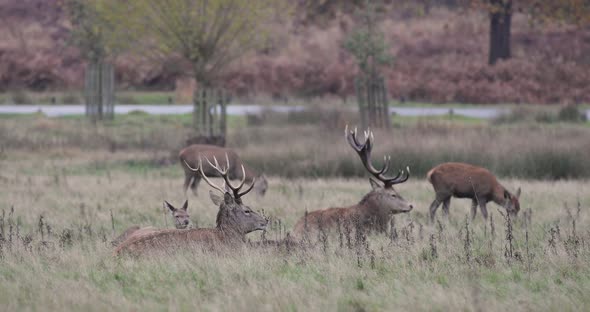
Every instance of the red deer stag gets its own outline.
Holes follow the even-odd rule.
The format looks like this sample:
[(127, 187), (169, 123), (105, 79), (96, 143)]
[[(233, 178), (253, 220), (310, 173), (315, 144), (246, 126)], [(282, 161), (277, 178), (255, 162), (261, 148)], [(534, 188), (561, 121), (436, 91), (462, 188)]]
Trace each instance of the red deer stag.
[(361, 145), (357, 139), (357, 130), (348, 132), (348, 127), (345, 131), (348, 142), (360, 157), (361, 161), (368, 172), (379, 181), (383, 183), (382, 185), (371, 177), (370, 182), (372, 190), (364, 196), (360, 202), (355, 205), (343, 208), (331, 208), (313, 211), (309, 213), (298, 221), (294, 228), (294, 233), (296, 237), (301, 237), (306, 231), (316, 231), (322, 228), (327, 230), (332, 228), (340, 222), (345, 223), (350, 223), (359, 222), (361, 226), (373, 228), (379, 232), (385, 232), (390, 222), (391, 216), (394, 214), (410, 212), (413, 208), (413, 205), (407, 202), (393, 187), (393, 185), (405, 182), (409, 177), (409, 170), (404, 173), (403, 169), (394, 177), (386, 177), (385, 174), (389, 168), (390, 157), (385, 157), (385, 165), (381, 170), (377, 170), (371, 163), (371, 152), (373, 144), (373, 135), (370, 131), (365, 132), (365, 142)]
[(478, 204), (485, 220), (488, 215), (486, 205), (490, 200), (506, 208), (509, 213), (516, 215), (520, 209), (519, 198), (521, 191), (519, 187), (515, 195), (512, 194), (498, 182), (495, 176), (487, 169), (463, 163), (448, 162), (439, 165), (430, 170), (427, 175), (427, 179), (432, 185), (436, 194), (434, 200), (430, 206), (430, 217), (433, 222), (438, 206), (439, 207), (442, 202), (444, 214), (448, 215), (451, 197), (464, 198), (468, 198), (472, 199), (471, 215), (473, 220), (475, 218)]
[[(268, 220), (252, 210), (242, 202), (242, 197), (252, 190), (254, 182), (244, 191), (240, 191), (245, 183), (245, 176), (236, 188), (230, 183), (229, 176), (230, 164), (226, 156), (227, 166), (221, 169), (215, 157), (215, 165), (207, 161), (211, 167), (215, 168), (224, 181), (224, 185), (220, 187), (214, 184), (206, 176), (202, 176), (208, 184), (224, 194), (223, 198), (210, 191), (210, 196), (213, 202), (219, 206), (215, 228), (208, 228), (181, 230), (175, 229), (158, 231), (150, 234), (128, 239), (119, 245), (115, 251), (115, 256), (126, 253), (139, 254), (147, 250), (159, 248), (182, 247), (193, 243), (211, 249), (217, 246), (233, 246), (245, 243), (245, 235), (253, 231), (266, 229)], [(199, 158), (199, 165), (196, 170), (187, 164), (188, 168), (195, 171), (202, 167), (202, 162)]]
[[(172, 216), (174, 220), (176, 229), (183, 229), (187, 228), (190, 222), (190, 218), (187, 211), (188, 207), (188, 200), (186, 200), (181, 208), (176, 208), (166, 201), (164, 201), (165, 206), (169, 209)], [(146, 227), (142, 228), (138, 226), (131, 226), (124, 231), (121, 235), (114, 239), (111, 243), (114, 246), (118, 246), (122, 242), (132, 237), (152, 233), (158, 231), (158, 229), (154, 227)]]
[[(253, 170), (244, 164), (236, 153), (231, 149), (213, 145), (193, 144), (181, 150), (179, 154), (180, 162), (185, 174), (184, 187), (185, 195), (189, 185), (195, 196), (197, 193), (197, 188), (202, 176), (205, 175), (208, 177), (219, 177), (219, 172), (210, 165), (206, 165), (198, 171), (191, 170), (189, 166), (196, 167), (200, 157), (204, 157), (208, 159), (222, 159), (227, 156), (231, 162), (235, 167), (228, 174), (230, 179), (234, 179), (243, 178), (239, 175), (245, 173), (245, 181), (250, 184), (255, 178), (257, 181), (255, 190), (258, 195), (263, 196), (268, 188), (268, 183), (264, 174), (259, 175)], [(244, 170), (241, 173), (239, 167), (242, 166)]]

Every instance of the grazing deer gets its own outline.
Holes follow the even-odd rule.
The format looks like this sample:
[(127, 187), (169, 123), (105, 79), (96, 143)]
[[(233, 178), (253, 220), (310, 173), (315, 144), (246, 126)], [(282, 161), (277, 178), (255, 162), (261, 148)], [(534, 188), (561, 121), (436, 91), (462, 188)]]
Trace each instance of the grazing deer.
[[(172, 216), (174, 220), (176, 229), (183, 229), (187, 228), (190, 222), (189, 214), (187, 213), (188, 205), (188, 200), (186, 200), (183, 205), (180, 209), (176, 208), (172, 205), (166, 201), (164, 201), (165, 206), (169, 209)], [(141, 228), (138, 226), (132, 226), (127, 229), (119, 236), (110, 243), (114, 246), (118, 246), (122, 242), (132, 237), (148, 234), (159, 230), (154, 227), (147, 227)]]
[(363, 197), (360, 202), (355, 205), (343, 208), (331, 208), (313, 211), (309, 213), (298, 221), (294, 228), (294, 233), (298, 238), (307, 231), (311, 230), (316, 231), (322, 228), (327, 229), (331, 228), (340, 223), (350, 223), (359, 222), (364, 227), (371, 227), (380, 232), (386, 232), (391, 218), (393, 214), (404, 213), (411, 211), (413, 209), (413, 205), (407, 202), (393, 187), (393, 185), (405, 182), (409, 177), (409, 170), (404, 174), (403, 170), (398, 173), (395, 177), (386, 177), (384, 174), (389, 170), (390, 157), (385, 157), (385, 166), (380, 170), (375, 169), (371, 163), (371, 152), (373, 144), (373, 135), (370, 131), (365, 132), (365, 141), (362, 145), (357, 141), (356, 130), (348, 132), (348, 127), (345, 131), (348, 142), (360, 157), (361, 161), (368, 172), (379, 181), (383, 183), (382, 185), (371, 177), (370, 182), (372, 190)]
[[(242, 197), (252, 190), (254, 186), (254, 180), (246, 190), (241, 192), (245, 182), (245, 175), (236, 188), (230, 182), (229, 175), (230, 165), (229, 158), (226, 157), (227, 166), (223, 169), (219, 165), (216, 158), (214, 158), (215, 164), (207, 161), (218, 173), (224, 179), (224, 185), (220, 187), (214, 184), (204, 174), (203, 178), (210, 186), (223, 193), (223, 198), (210, 191), (210, 196), (213, 202), (219, 206), (215, 228), (208, 228), (181, 230), (175, 229), (161, 230), (139, 237), (128, 239), (118, 246), (115, 251), (115, 256), (124, 253), (138, 254), (150, 249), (177, 247), (185, 247), (189, 244), (196, 244), (210, 249), (219, 246), (233, 246), (246, 243), (245, 235), (253, 231), (266, 229), (268, 220), (252, 210), (242, 202)], [(190, 165), (186, 164), (193, 172), (202, 168), (202, 162), (200, 158), (197, 169), (193, 169)]]
[(520, 209), (519, 198), (521, 191), (519, 187), (515, 195), (512, 194), (498, 182), (495, 176), (487, 169), (463, 163), (448, 162), (439, 165), (430, 170), (427, 175), (427, 179), (432, 185), (436, 194), (434, 200), (430, 206), (430, 217), (433, 221), (438, 207), (442, 202), (444, 213), (448, 216), (451, 197), (472, 199), (471, 215), (474, 220), (478, 204), (485, 220), (488, 215), (486, 205), (490, 200), (506, 208), (509, 213), (516, 215)]
[[(255, 191), (259, 196), (263, 196), (268, 188), (268, 183), (264, 174), (259, 175), (253, 170), (244, 164), (236, 153), (231, 149), (213, 145), (197, 144), (193, 144), (181, 150), (179, 154), (180, 162), (185, 174), (184, 187), (185, 195), (189, 185), (195, 196), (197, 193), (197, 188), (202, 176), (205, 175), (208, 177), (218, 177), (219, 173), (215, 168), (210, 165), (206, 165), (198, 171), (191, 170), (189, 166), (196, 167), (200, 157), (204, 157), (210, 159), (227, 157), (235, 167), (228, 174), (230, 179), (236, 179), (241, 178), (239, 174), (245, 174), (245, 181), (252, 184), (255, 178), (257, 181)], [(240, 173), (240, 166), (244, 167)]]

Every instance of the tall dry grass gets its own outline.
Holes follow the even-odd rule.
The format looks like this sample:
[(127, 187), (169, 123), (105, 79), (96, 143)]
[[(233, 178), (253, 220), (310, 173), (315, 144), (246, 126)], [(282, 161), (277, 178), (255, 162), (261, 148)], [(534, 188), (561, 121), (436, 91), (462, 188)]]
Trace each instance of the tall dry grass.
[[(7, 310), (173, 310), (324, 311), (424, 310), (441, 309), (478, 310), (576, 310), (589, 304), (587, 293), (590, 289), (588, 204), (590, 200), (588, 181), (542, 182), (510, 179), (503, 181), (509, 188), (523, 187), (522, 212), (509, 229), (498, 210), (491, 207), (493, 220), (468, 220), (470, 201), (453, 199), (450, 220), (440, 217), (436, 223), (429, 225), (427, 208), (434, 195), (426, 181), (412, 178), (397, 189), (417, 207), (409, 215), (397, 215), (391, 231), (385, 236), (367, 235), (359, 245), (340, 245), (337, 233), (330, 234), (325, 242), (304, 249), (240, 248), (229, 252), (207, 253), (193, 247), (171, 254), (154, 253), (144, 258), (113, 258), (109, 240), (128, 226), (135, 224), (165, 227), (162, 199), (182, 202), (181, 168), (167, 168), (163, 171), (130, 171), (117, 166), (118, 160), (101, 151), (81, 151), (66, 158), (8, 150), (1, 162), (0, 184), (0, 306)], [(304, 211), (356, 203), (370, 188), (367, 179), (294, 179), (272, 178), (266, 198), (247, 196), (244, 202), (272, 217), (273, 225), (266, 234), (267, 240), (284, 237)], [(208, 187), (200, 187), (199, 197), (189, 197), (189, 212), (198, 226), (213, 226), (217, 209), (207, 198)], [(101, 158), (110, 170), (109, 175), (93, 171), (69, 173), (68, 168), (92, 164)], [(261, 240), (260, 233), (248, 235), (254, 241)], [(283, 228), (279, 234), (278, 219)]]

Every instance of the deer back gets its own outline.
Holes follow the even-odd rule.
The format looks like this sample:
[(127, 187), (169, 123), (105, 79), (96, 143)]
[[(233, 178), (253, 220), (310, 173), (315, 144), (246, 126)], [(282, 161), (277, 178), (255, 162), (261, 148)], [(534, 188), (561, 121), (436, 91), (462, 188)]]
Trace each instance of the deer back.
[(476, 195), (481, 198), (491, 198), (495, 192), (502, 188), (493, 174), (484, 168), (462, 163), (444, 163), (437, 166), (430, 171), (427, 176), (429, 181), (433, 186), (435, 192), (442, 193), (464, 198), (474, 198)]
[(484, 202), (493, 201), (500, 205), (505, 207), (508, 211), (517, 213), (520, 208), (519, 203), (520, 187), (514, 195), (498, 182), (497, 178), (488, 170), (484, 168), (468, 164), (462, 163), (449, 162), (438, 165), (429, 171), (427, 175), (427, 179), (432, 185), (436, 193), (445, 196), (454, 196), (460, 198), (469, 198)]

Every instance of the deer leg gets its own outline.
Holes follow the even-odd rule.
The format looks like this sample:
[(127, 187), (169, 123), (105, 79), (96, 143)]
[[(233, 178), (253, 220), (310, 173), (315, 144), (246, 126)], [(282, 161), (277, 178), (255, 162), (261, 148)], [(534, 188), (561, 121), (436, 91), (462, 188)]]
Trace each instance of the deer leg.
[(449, 215), (449, 210), (451, 198), (450, 196), (443, 201), (443, 211), (446, 217), (450, 216)]
[(438, 197), (431, 203), (430, 208), (430, 218), (432, 222), (434, 222), (434, 218), (436, 211), (441, 203), (442, 202)]
[(198, 196), (197, 188), (199, 183), (201, 180), (201, 176), (199, 175), (195, 175), (193, 178), (192, 182), (190, 186), (192, 191), (195, 196)]
[(474, 198), (472, 201), (471, 212), (471, 216), (472, 220), (474, 220), (476, 216), (477, 211), (477, 207), (478, 205), (476, 200)]
[(186, 198), (186, 193), (188, 189), (191, 182), (192, 177), (193, 177), (192, 173), (185, 172), (185, 177), (184, 181), (183, 190)]
[(485, 202), (481, 202), (480, 205), (480, 207), (484, 220), (487, 220), (488, 214), (486, 206), (486, 203)]

